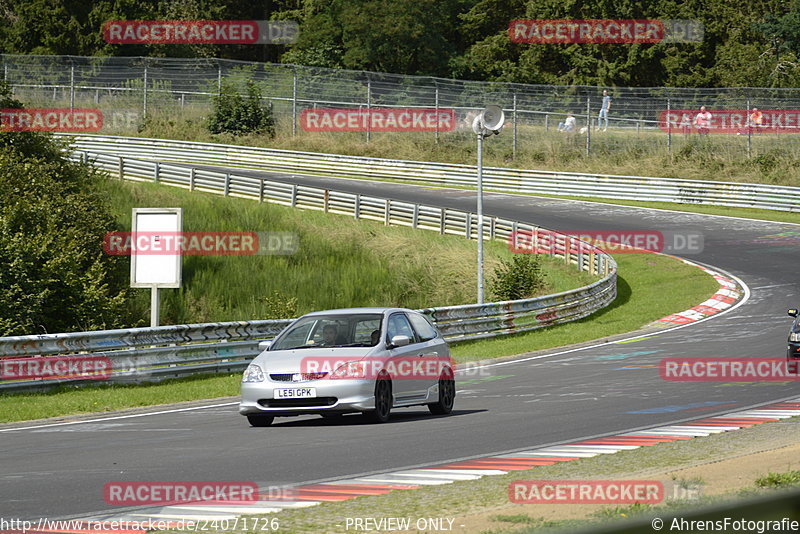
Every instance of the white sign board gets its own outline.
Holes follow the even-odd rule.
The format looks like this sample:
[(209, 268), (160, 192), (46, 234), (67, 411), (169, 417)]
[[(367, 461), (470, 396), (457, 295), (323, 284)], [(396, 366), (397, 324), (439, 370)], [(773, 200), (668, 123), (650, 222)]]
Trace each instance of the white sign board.
[[(132, 214), (131, 287), (181, 288), (181, 253), (174, 247), (158, 247), (162, 243), (173, 243), (182, 230), (182, 208), (134, 208)], [(168, 238), (163, 240), (161, 234)]]

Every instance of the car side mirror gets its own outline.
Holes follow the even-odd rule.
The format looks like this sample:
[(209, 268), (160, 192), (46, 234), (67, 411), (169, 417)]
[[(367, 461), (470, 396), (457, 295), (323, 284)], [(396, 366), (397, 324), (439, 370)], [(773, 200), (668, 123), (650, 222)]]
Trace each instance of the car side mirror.
[(390, 343), (391, 347), (393, 348), (405, 346), (410, 344), (410, 338), (405, 335), (397, 335), (392, 337)]
[(796, 309), (789, 309), (788, 311), (788, 315), (792, 317), (797, 317), (798, 315), (798, 310)]
[(269, 348), (272, 344), (272, 340), (266, 340), (258, 343), (258, 348), (260, 353), (261, 352), (265, 350), (268, 350)]

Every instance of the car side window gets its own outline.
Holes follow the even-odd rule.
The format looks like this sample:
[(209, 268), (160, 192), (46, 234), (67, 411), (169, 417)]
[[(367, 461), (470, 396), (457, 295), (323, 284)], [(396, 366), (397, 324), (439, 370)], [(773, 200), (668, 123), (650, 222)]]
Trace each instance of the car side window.
[(408, 317), (411, 322), (421, 342), (422, 341), (428, 341), (437, 337), (438, 334), (436, 330), (428, 321), (424, 316), (414, 313), (408, 313)]
[(408, 336), (413, 344), (416, 342), (414, 332), (404, 313), (395, 313), (389, 317), (387, 329), (387, 341), (391, 341), (394, 336), (401, 335)]

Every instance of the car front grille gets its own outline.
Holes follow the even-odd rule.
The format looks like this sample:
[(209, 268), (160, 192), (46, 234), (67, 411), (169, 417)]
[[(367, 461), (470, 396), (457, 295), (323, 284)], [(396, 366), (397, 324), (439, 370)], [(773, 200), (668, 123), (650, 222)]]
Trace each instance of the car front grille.
[(271, 408), (300, 408), (307, 407), (330, 406), (335, 404), (339, 400), (335, 397), (319, 397), (315, 398), (281, 399), (259, 399), (258, 404), (264, 407)]
[(306, 373), (270, 374), (270, 379), (274, 381), (285, 382), (296, 382), (318, 380), (325, 378), (328, 374), (327, 372), (318, 372), (316, 373)]

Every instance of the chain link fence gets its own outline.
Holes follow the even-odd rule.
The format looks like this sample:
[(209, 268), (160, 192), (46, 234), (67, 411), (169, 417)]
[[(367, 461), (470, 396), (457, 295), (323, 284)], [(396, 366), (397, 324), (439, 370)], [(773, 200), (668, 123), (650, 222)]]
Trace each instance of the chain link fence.
[[(752, 108), (767, 110), (800, 110), (800, 89), (766, 88), (607, 88), (612, 99), (607, 131), (597, 129), (603, 88), (591, 86), (558, 86), (460, 80), (216, 59), (2, 55), (2, 76), (27, 107), (99, 108), (104, 112), (104, 134), (134, 134), (148, 118), (161, 117), (204, 120), (212, 109), (212, 99), (227, 82), (243, 90), (248, 79), (258, 84), (264, 98), (272, 101), (280, 135), (303, 135), (298, 118), (305, 108), (330, 107), (366, 110), (390, 107), (455, 109), (458, 127), (454, 131), (425, 133), (438, 143), (444, 135), (465, 138), (478, 111), (489, 103), (502, 105), (507, 117), (505, 128), (511, 133), (502, 137), (515, 158), (520, 142), (543, 136), (557, 137), (580, 152), (612, 155), (619, 150), (640, 155), (649, 152), (691, 155), (697, 143), (708, 143), (735, 156), (790, 150), (799, 152), (800, 120), (775, 131), (756, 128), (729, 128), (710, 137), (698, 134), (695, 128), (664, 122), (662, 114), (669, 110), (692, 110), (693, 115), (702, 104), (711, 110), (740, 110), (746, 117)], [(575, 131), (563, 133), (557, 128), (570, 112), (576, 119)], [(375, 135), (387, 135), (367, 131), (361, 134), (368, 143)]]

